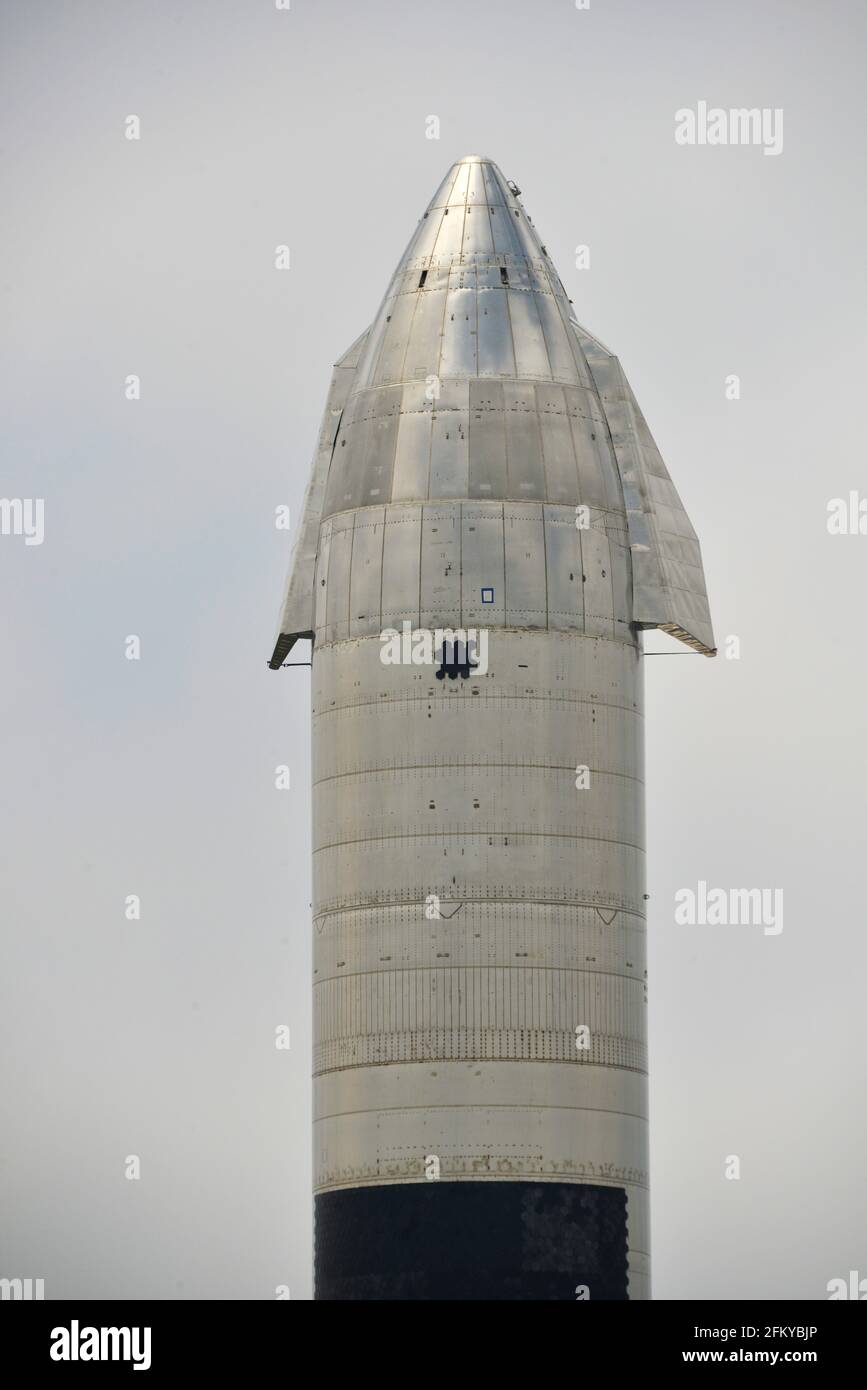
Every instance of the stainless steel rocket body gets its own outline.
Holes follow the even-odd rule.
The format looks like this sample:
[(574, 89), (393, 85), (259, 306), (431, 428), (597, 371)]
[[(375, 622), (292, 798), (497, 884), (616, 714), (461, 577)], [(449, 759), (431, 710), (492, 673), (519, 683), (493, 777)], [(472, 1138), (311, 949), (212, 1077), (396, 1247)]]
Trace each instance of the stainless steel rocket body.
[[(422, 218), (371, 327), (337, 364), (296, 547), (272, 666), (279, 667), (297, 636), (312, 636), (314, 1028), (314, 1158), (317, 1298), (641, 1298), (649, 1296), (642, 627), (661, 627), (709, 655), (713, 649), (698, 543), (616, 358), (577, 324), (564, 288), (513, 189), (491, 161), (471, 155), (453, 166)], [(412, 638), (441, 628), (484, 634), (484, 660), (458, 676)]]

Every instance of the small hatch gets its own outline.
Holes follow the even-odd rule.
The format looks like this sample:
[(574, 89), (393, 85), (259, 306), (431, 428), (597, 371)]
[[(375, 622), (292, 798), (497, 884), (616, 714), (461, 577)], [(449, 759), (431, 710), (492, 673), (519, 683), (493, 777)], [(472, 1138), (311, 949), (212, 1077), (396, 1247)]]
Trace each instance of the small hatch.
[(509, 282), (508, 269), (505, 267), (500, 267), (500, 274), (501, 284), (505, 286), (509, 286)]
[(428, 271), (426, 269), (421, 272), (419, 279), (418, 286), (419, 290), (424, 287), (426, 280)]

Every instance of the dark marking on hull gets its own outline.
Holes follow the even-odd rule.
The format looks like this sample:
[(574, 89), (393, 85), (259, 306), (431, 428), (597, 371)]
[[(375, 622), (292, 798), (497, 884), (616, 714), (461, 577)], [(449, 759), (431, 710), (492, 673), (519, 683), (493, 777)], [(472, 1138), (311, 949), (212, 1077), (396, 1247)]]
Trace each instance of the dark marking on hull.
[(418, 1183), (362, 1187), (321, 1194), (315, 1198), (315, 1298), (319, 1300), (576, 1301), (578, 1287), (587, 1285), (590, 1301), (627, 1299), (627, 1198), (624, 1188), (576, 1183), (435, 1180)]

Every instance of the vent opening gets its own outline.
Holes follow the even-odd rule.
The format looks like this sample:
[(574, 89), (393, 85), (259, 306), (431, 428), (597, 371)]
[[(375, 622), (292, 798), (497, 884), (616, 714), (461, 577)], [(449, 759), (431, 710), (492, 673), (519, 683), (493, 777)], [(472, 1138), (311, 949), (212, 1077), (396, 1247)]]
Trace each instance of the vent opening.
[(421, 272), (418, 283), (418, 288), (420, 289), (424, 287), (428, 273), (426, 269)]
[(505, 267), (500, 267), (500, 274), (501, 284), (505, 286), (509, 286), (509, 280), (508, 269)]

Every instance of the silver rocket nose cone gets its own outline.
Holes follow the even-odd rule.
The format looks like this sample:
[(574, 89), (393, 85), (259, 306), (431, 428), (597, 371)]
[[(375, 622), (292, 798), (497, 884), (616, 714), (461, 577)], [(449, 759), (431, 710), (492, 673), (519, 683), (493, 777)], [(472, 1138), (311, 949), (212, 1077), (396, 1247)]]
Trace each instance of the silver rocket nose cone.
[[(440, 523), (426, 505), (476, 506), (456, 561), (444, 560), (444, 594), (465, 575), (464, 619), (469, 623), (479, 601), (479, 620), (503, 619), (502, 594), (524, 594), (513, 615), (516, 625), (534, 627), (541, 619), (535, 584), (524, 583), (522, 564), (556, 564), (543, 598), (552, 608), (552, 625), (590, 631), (594, 623), (663, 627), (711, 654), (713, 642), (697, 540), (617, 362), (598, 340), (580, 327), (554, 262), (518, 197), (519, 189), (488, 157), (469, 155), (451, 164), (418, 222), (369, 327), (343, 356), (335, 371), (305, 515), (309, 515), (296, 584), (290, 584), (272, 664), (277, 669), (297, 634), (339, 631), (344, 638), (385, 626), (392, 581), (381, 587), (377, 562), (391, 575), (391, 537), (404, 536), (394, 575), (406, 573), (409, 593), (419, 585), (410, 568), (421, 542), (410, 531), (433, 518), (431, 535), (441, 539)], [(554, 523), (552, 508), (566, 508), (547, 550), (538, 534), (515, 554), (516, 575), (506, 579), (502, 552), (500, 585), (471, 582), (470, 547), (490, 531), (516, 545), (520, 518), (533, 528)], [(310, 565), (325, 565), (319, 528), (327, 523), (333, 576), (313, 587)], [(601, 509), (588, 535), (579, 535), (575, 506)], [(372, 529), (361, 538), (344, 520), (362, 509)], [(347, 603), (352, 589), (352, 628), (327, 616)], [(384, 526), (389, 548), (367, 566), (363, 546), (381, 544)], [(599, 551), (598, 592), (576, 545), (585, 557)], [(394, 578), (394, 613), (403, 612), (402, 582)], [(453, 615), (438, 599), (422, 611)], [(633, 578), (633, 610), (620, 603)]]

